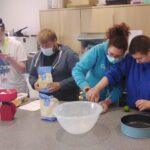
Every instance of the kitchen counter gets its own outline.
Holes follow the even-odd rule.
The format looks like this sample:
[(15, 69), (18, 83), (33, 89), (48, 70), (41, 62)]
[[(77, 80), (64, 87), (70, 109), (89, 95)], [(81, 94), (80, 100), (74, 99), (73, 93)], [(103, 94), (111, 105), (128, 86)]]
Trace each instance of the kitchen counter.
[[(85, 134), (81, 135), (72, 135), (64, 131), (61, 127), (57, 122), (52, 123), (43, 121), (40, 118), (40, 111), (32, 112), (27, 111), (18, 109), (15, 120), (10, 122), (4, 122), (0, 121), (0, 150), (150, 150), (150, 138), (144, 139), (136, 139), (128, 137), (122, 134), (120, 130), (120, 118), (128, 113), (123, 112), (123, 108), (117, 108), (110, 111), (100, 116), (98, 121), (94, 127), (91, 131)], [(134, 114), (134, 111), (129, 112)]]

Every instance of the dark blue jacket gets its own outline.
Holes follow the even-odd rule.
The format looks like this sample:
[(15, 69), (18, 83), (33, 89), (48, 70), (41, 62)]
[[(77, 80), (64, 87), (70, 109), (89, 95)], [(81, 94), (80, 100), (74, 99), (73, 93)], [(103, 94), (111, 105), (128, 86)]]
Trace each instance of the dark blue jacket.
[(125, 79), (126, 84), (127, 96), (127, 104), (131, 107), (135, 108), (135, 102), (140, 99), (143, 99), (150, 100), (150, 62), (142, 64), (140, 64), (136, 63), (136, 60), (129, 54), (127, 55), (126, 55), (125, 59), (119, 63), (106, 74), (107, 78), (108, 77), (110, 84), (114, 85), (114, 84), (118, 83), (123, 76), (125, 76), (126, 80)]
[[(58, 55), (54, 61), (52, 67), (52, 73), (53, 81), (55, 82), (59, 82), (61, 86), (61, 89), (55, 92), (51, 93), (53, 95), (57, 98), (62, 101), (73, 101), (78, 100), (79, 93), (79, 89), (76, 84), (73, 78), (71, 73), (72, 71), (72, 69), (79, 60), (79, 59), (78, 55), (74, 52), (67, 46), (61, 45), (59, 54)], [(44, 61), (43, 61), (45, 57), (41, 51), (34, 56), (34, 57), (31, 64), (31, 67), (29, 75), (29, 81), (32, 87), (33, 88), (34, 88), (34, 84), (37, 80), (38, 79), (38, 75), (37, 68), (40, 66), (45, 66)]]

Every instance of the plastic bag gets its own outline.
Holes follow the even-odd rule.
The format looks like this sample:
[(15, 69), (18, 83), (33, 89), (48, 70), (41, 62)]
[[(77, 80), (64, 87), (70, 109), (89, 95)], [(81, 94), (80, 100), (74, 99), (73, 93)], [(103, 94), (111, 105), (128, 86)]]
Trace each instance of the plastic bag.
[(54, 97), (50, 95), (51, 96), (49, 96), (45, 94), (40, 93), (39, 95), (41, 99), (40, 103), (41, 113), (41, 119), (46, 120), (52, 122), (57, 120), (53, 113), (53, 110), (56, 105), (58, 105), (59, 102), (58, 99), (57, 99)]
[(53, 82), (52, 75), (51, 73), (52, 67), (48, 66), (49, 67), (45, 66), (47, 67), (38, 67), (38, 80), (37, 81), (39, 85), (39, 89), (40, 88), (42, 93), (48, 93), (47, 87), (49, 83)]

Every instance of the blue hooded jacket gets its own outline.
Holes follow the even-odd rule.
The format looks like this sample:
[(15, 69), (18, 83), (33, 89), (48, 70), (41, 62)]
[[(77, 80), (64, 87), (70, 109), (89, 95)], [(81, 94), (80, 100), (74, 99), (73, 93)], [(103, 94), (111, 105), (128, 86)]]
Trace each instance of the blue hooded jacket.
[[(78, 86), (82, 89), (87, 86), (94, 87), (106, 73), (113, 65), (113, 64), (109, 62), (106, 55), (107, 55), (108, 49), (108, 41), (101, 43), (95, 46), (85, 53), (83, 57), (81, 59), (76, 65), (73, 69), (72, 74)], [(110, 87), (110, 86), (105, 88), (100, 94), (100, 100), (104, 100), (105, 98), (109, 98), (113, 101), (112, 102), (118, 101), (121, 95), (121, 89), (118, 85), (116, 86)]]

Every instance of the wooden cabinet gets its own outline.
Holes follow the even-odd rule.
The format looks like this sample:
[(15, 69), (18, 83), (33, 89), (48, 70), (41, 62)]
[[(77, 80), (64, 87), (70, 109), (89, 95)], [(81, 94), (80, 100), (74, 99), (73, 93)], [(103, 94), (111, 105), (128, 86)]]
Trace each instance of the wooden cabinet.
[(106, 32), (109, 27), (113, 26), (113, 24), (117, 24), (123, 22), (130, 26), (132, 30), (136, 30), (140, 29), (143, 30), (143, 33), (149, 36), (150, 34), (150, 4), (139, 4), (135, 5), (123, 5), (105, 6), (91, 7), (83, 8), (79, 8), (57, 9), (52, 9), (48, 10), (40, 11), (40, 20), (41, 28), (50, 28), (55, 31), (58, 37), (59, 41), (63, 43), (68, 45), (77, 52), (80, 53), (81, 49), (80, 44), (77, 40), (78, 35), (82, 32), (97, 33), (102, 32)]
[(139, 30), (139, 29), (143, 30), (143, 33), (147, 35), (150, 35), (150, 4), (140, 5), (141, 4), (137, 5), (123, 5), (96, 7), (98, 8), (87, 8), (81, 9), (81, 32), (106, 32), (108, 28), (112, 26), (114, 24), (118, 24), (122, 22), (124, 22), (128, 25), (129, 25), (132, 30)]
[(58, 37), (58, 41), (69, 46), (78, 53), (80, 53), (81, 47), (80, 43), (77, 39), (80, 33), (80, 10), (78, 9), (66, 9), (68, 10), (62, 9), (53, 9), (55, 10), (40, 11), (40, 21), (41, 29), (46, 28), (52, 29), (56, 33)]
[(60, 18), (60, 23), (59, 28), (60, 26), (60, 32), (59, 37), (60, 35), (60, 40), (63, 44), (67, 44), (69, 46), (78, 53), (80, 53), (81, 49), (81, 45), (79, 41), (77, 39), (78, 35), (79, 37), (80, 31), (80, 10), (76, 9), (72, 10), (64, 10), (60, 11), (60, 15), (59, 20)]
[(145, 34), (149, 36), (150, 36), (150, 5), (128, 5), (128, 7), (126, 6), (122, 7), (118, 7), (114, 8), (114, 23), (118, 24), (119, 23), (124, 22), (128, 24), (132, 30), (139, 30), (139, 29), (143, 30), (143, 34)]
[(52, 30), (54, 30), (58, 37), (58, 40), (60, 40), (59, 36), (60, 34), (59, 28), (60, 22), (59, 15), (59, 11), (55, 10), (56, 11), (46, 10), (47, 11), (43, 10), (45, 11), (40, 11), (40, 25), (41, 29), (48, 28)]
[(105, 32), (108, 28), (112, 26), (114, 22), (113, 21), (114, 12), (113, 8), (108, 7), (104, 8), (104, 7), (102, 8), (97, 8), (89, 9), (91, 8), (86, 9), (82, 9), (81, 12), (81, 32)]

